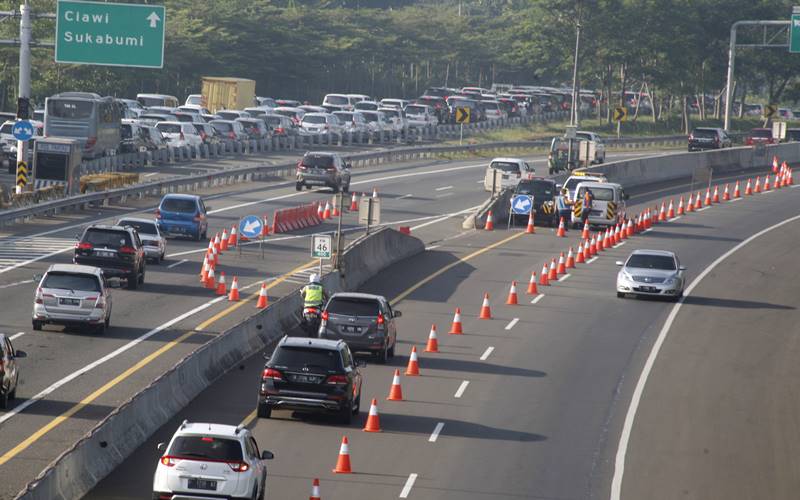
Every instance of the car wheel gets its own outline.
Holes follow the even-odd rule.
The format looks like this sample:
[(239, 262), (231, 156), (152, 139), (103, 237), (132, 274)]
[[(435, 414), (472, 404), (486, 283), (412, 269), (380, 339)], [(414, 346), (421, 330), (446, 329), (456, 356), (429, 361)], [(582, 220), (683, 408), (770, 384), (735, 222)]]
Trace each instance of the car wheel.
[(141, 271), (141, 273), (138, 279), (138, 283), (140, 284), (144, 284), (145, 279), (146, 267), (143, 263), (143, 265)]
[(617, 292), (617, 297), (620, 298), (625, 298), (625, 293), (621, 292)]
[(98, 335), (104, 335), (106, 331), (106, 326), (107, 326), (105, 322), (103, 322), (98, 325), (94, 327), (94, 333)]
[(353, 403), (349, 402), (343, 406), (340, 410), (339, 417), (340, 422), (345, 425), (350, 425), (352, 421), (353, 413)]
[(260, 418), (270, 418), (272, 409), (265, 403), (259, 403), (257, 407), (257, 416)]
[(1, 394), (0, 395), (0, 409), (4, 410), (8, 408), (9, 397), (9, 393), (3, 393)]
[(32, 327), (34, 331), (41, 331), (43, 327), (43, 322), (41, 321), (33, 320), (32, 323)]
[(303, 184), (301, 183), (296, 183), (295, 187), (296, 189), (296, 191), (301, 191), (303, 187)]
[(385, 347), (385, 348), (380, 351), (376, 352), (377, 358), (377, 362), (380, 364), (385, 364), (387, 363), (388, 353), (388, 348)]
[(258, 497), (258, 500), (264, 500), (266, 495), (266, 476), (265, 476), (262, 481), (261, 489), (260, 494)]
[(138, 286), (138, 273), (134, 272), (134, 273), (128, 276), (126, 280), (126, 288), (130, 290), (136, 290)]

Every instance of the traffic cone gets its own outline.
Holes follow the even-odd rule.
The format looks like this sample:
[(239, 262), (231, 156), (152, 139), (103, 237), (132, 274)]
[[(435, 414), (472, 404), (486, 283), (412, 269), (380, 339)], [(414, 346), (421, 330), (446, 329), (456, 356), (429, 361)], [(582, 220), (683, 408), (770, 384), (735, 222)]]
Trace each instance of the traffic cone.
[(436, 331), (437, 329), (434, 323), (431, 328), (425, 350), (425, 352), (435, 353), (439, 353), (438, 346), (438, 339)]
[(516, 287), (517, 283), (516, 281), (512, 281), (506, 303), (508, 305), (518, 305), (518, 300), (517, 291)]
[(761, 191), (761, 185), (760, 176), (757, 176), (755, 183), (755, 185), (753, 191), (755, 193), (760, 193)]
[(556, 266), (556, 260), (555, 258), (551, 260), (551, 261), (547, 276), (548, 280), (548, 281), (552, 281), (557, 280), (558, 276)]
[(746, 196), (754, 194), (753, 193), (753, 191), (751, 183), (751, 179), (748, 179), (747, 182), (745, 190), (745, 194)]
[(603, 240), (603, 246), (604, 250), (609, 249), (613, 246), (612, 234), (613, 234), (610, 229), (606, 229), (606, 233)]
[(257, 301), (256, 306), (259, 309), (265, 309), (268, 304), (268, 299), (267, 295), (266, 284), (262, 282), (262, 284)]
[(394, 401), (403, 401), (403, 397), (402, 390), (400, 383), (400, 373), (398, 368), (394, 372), (392, 384), (390, 390), (389, 397), (388, 395), (387, 400)]
[(735, 198), (739, 198), (741, 197), (740, 184), (739, 180), (737, 180), (734, 187), (733, 197)]
[(620, 228), (619, 224), (616, 224), (612, 230), (612, 242), (614, 246), (619, 244), (620, 242), (621, 244), (622, 238), (620, 232)]
[(231, 286), (228, 298), (229, 301), (234, 302), (239, 301), (240, 299), (238, 287), (238, 278), (234, 275)]
[(355, 192), (353, 192), (351, 200), (350, 209), (348, 209), (352, 212), (353, 211), (357, 211), (358, 209), (358, 205), (357, 196)]
[(565, 237), (566, 235), (565, 227), (564, 222), (564, 218), (562, 217), (561, 216), (560, 220), (556, 235), (558, 237)]
[(590, 231), (588, 221), (588, 219), (584, 222), (584, 226), (582, 232), (582, 236), (581, 236), (583, 240), (588, 240), (589, 238)]
[(227, 295), (226, 283), (225, 278), (225, 274), (223, 270), (220, 274), (220, 277), (217, 286), (216, 291), (216, 295), (218, 295), (222, 296)]
[(713, 195), (712, 198), (712, 203), (717, 204), (721, 203), (720, 202), (720, 198), (719, 194), (718, 185), (716, 185), (714, 189)]
[(364, 432), (382, 432), (380, 425), (380, 421), (377, 406), (377, 401), (374, 397), (371, 402), (367, 419), (365, 425), (363, 429)]
[(566, 261), (566, 269), (570, 269), (575, 268), (575, 263), (576, 263), (572, 247), (569, 247), (567, 256)]
[(451, 328), (448, 334), (455, 334), (459, 335), (463, 333), (460, 308), (457, 307), (455, 311), (453, 320)]
[(711, 198), (711, 194), (710, 187), (708, 187), (707, 190), (704, 201), (704, 206), (708, 207), (709, 206), (712, 204)]
[(634, 225), (632, 220), (628, 219), (627, 223), (626, 232), (626, 237), (631, 238), (634, 234)]
[(589, 252), (590, 256), (596, 256), (598, 252), (597, 239), (597, 235), (593, 235), (591, 239), (590, 240)]
[(534, 216), (534, 212), (532, 209), (529, 214), (528, 223), (526, 229), (526, 234), (535, 234)]
[(405, 374), (407, 376), (419, 376), (419, 365), (417, 351), (416, 346), (412, 346), (411, 354), (410, 355), (409, 360)]
[(322, 218), (325, 220), (329, 219), (331, 216), (331, 212), (330, 203), (326, 201), (324, 210)]
[(575, 261), (575, 264), (584, 264), (586, 260), (586, 246), (584, 242), (580, 242), (579, 245)]
[(333, 197), (332, 206), (332, 216), (335, 217), (339, 217), (340, 215), (339, 206), (337, 202), (336, 204), (336, 196)]
[(618, 229), (618, 238), (619, 242), (621, 242), (627, 239), (626, 223), (623, 220), (623, 222), (617, 225)]
[(216, 247), (212, 246), (212, 258), (213, 266), (214, 266), (218, 265), (219, 253), (219, 252)]
[(208, 272), (208, 276), (206, 281), (205, 284), (205, 288), (213, 290), (216, 288), (216, 285), (214, 269), (213, 267), (210, 267)]
[(321, 500), (320, 493), (320, 483), (318, 478), (315, 478), (312, 483), (312, 492), (310, 498), (310, 500)]
[(763, 185), (763, 191), (766, 192), (770, 190), (770, 179), (769, 175), (765, 175), (765, 177)]
[(224, 251), (228, 250), (229, 247), (228, 242), (229, 237), (226, 229), (223, 229), (220, 242), (221, 250)]
[(216, 233), (213, 239), (213, 245), (217, 252), (217, 253), (221, 253), (220, 233)]
[(200, 282), (204, 285), (208, 278), (209, 263), (208, 262), (208, 257), (207, 253), (204, 257), (204, 260), (201, 269), (200, 278)]
[(324, 220), (324, 209), (322, 205), (323, 204), (318, 204), (317, 207), (317, 216), (319, 219)]
[(237, 230), (235, 225), (233, 226), (232, 226), (230, 234), (227, 243), (229, 248), (235, 248), (237, 245)]
[(482, 319), (486, 320), (492, 318), (491, 314), (491, 310), (489, 304), (489, 294), (485, 292), (484, 296), (478, 319)]
[(661, 222), (665, 222), (667, 219), (665, 203), (663, 200), (661, 206), (660, 211), (658, 217), (658, 221)]
[(596, 238), (596, 245), (593, 245), (593, 252), (594, 254), (598, 254), (603, 251), (604, 247), (603, 236), (603, 232), (601, 231), (597, 233)]
[(491, 231), (494, 229), (492, 211), (490, 210), (487, 215), (487, 217), (484, 229), (487, 231)]
[(538, 295), (538, 290), (536, 282), (536, 273), (532, 271), (531, 276), (527, 290), (527, 294), (532, 295)]
[(562, 275), (566, 273), (566, 264), (565, 257), (563, 252), (561, 252), (557, 263), (557, 267), (556, 271), (557, 275)]
[(700, 191), (699, 193), (699, 190), (695, 199), (695, 210), (699, 210), (703, 206), (702, 204)]
[(670, 219), (674, 218), (675, 216), (674, 203), (674, 199), (670, 199), (669, 207), (667, 213), (667, 218)]
[(378, 198), (378, 194), (377, 187), (374, 187), (373, 190), (372, 197), (373, 199), (377, 199)]
[(723, 201), (730, 201), (731, 197), (730, 198), (729, 186), (726, 182), (722, 197)]
[(686, 212), (689, 213), (693, 212), (694, 210), (693, 193), (690, 193), (686, 208)]
[(341, 474), (348, 474), (352, 473), (349, 452), (349, 442), (347, 437), (343, 436), (337, 461), (335, 468), (333, 470), (334, 473)]
[(539, 285), (542, 286), (549, 286), (548, 271), (548, 270), (546, 262), (543, 266), (540, 276), (539, 281)]
[(775, 189), (778, 189), (783, 187), (783, 173), (781, 172), (775, 174), (774, 179), (773, 185)]
[(685, 213), (684, 201), (684, 197), (682, 196), (681, 195), (679, 202), (677, 213), (678, 216), (683, 216)]
[(777, 174), (779, 162), (777, 156), (773, 156), (772, 168), (772, 172)]
[(788, 171), (788, 180), (787, 184), (791, 186), (792, 184), (793, 186), (793, 169), (790, 168)]

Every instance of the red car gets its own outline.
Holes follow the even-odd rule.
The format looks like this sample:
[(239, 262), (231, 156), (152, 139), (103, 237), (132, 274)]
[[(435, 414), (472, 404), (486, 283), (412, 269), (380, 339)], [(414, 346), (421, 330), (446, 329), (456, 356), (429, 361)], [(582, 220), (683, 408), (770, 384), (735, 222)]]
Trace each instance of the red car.
[(746, 139), (746, 145), (751, 146), (761, 144), (775, 144), (775, 140), (772, 135), (772, 130), (768, 128), (753, 128), (750, 133)]

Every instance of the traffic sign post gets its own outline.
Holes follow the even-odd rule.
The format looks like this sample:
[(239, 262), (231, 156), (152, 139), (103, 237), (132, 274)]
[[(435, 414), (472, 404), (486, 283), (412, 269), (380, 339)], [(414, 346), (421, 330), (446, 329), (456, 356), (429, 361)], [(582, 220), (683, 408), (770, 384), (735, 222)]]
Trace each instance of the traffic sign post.
[[(266, 224), (261, 217), (254, 215), (249, 215), (240, 219), (238, 227), (238, 234), (248, 239), (259, 239), (259, 244), (262, 258), (264, 258), (263, 235), (263, 230)], [(241, 257), (242, 245), (238, 243), (238, 252)]]
[(779, 107), (775, 104), (769, 104), (764, 107), (764, 111), (763, 114), (764, 118), (770, 119), (774, 117), (777, 112), (778, 108)]
[(329, 260), (332, 256), (332, 236), (325, 234), (317, 234), (312, 235), (311, 256), (313, 258), (319, 258), (319, 276), (321, 277), (323, 273), (323, 259)]
[(27, 163), (27, 143), (34, 135), (33, 125), (28, 120), (19, 120), (12, 126), (12, 134), (18, 142), (18, 152), (21, 148), (24, 152), (22, 156), (18, 157), (16, 173), (16, 179), (17, 193), (21, 193), (29, 182), (29, 175)]
[(28, 182), (28, 173), (27, 162), (23, 161), (17, 161), (17, 170), (16, 185), (18, 189), (18, 193), (24, 189)]
[(55, 53), (55, 61), (59, 63), (83, 64), (155, 68), (163, 68), (166, 13), (164, 5), (110, 3), (92, 2), (76, 0), (59, 0), (57, 10)]
[(370, 225), (379, 224), (380, 222), (380, 198), (366, 197), (361, 197), (359, 201), (359, 210), (358, 219), (360, 224), (366, 224), (366, 234), (369, 234)]
[(455, 107), (455, 120), (460, 126), (460, 145), (463, 144), (463, 125), (471, 122), (471, 108), (467, 107)]
[(623, 106), (615, 107), (613, 114), (613, 121), (618, 122), (625, 122), (627, 117), (627, 108)]

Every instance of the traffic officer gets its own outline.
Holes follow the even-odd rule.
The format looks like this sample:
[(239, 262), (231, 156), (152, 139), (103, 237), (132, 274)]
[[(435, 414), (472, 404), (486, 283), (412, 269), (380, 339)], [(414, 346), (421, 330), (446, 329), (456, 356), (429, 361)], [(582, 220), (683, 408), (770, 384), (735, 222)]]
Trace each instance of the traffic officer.
[(314, 273), (309, 276), (309, 283), (301, 289), (300, 293), (304, 300), (304, 308), (313, 307), (321, 308), (325, 299), (325, 292), (323, 287), (320, 282), (318, 275)]
[(569, 191), (564, 187), (562, 187), (560, 196), (556, 200), (556, 206), (558, 214), (558, 221), (562, 218), (566, 221), (565, 228), (569, 228), (570, 224), (569, 223), (574, 203), (569, 196)]
[(594, 198), (593, 194), (591, 190), (587, 188), (584, 194), (583, 199), (583, 206), (582, 217), (584, 224), (588, 220), (592, 207), (593, 200)]

